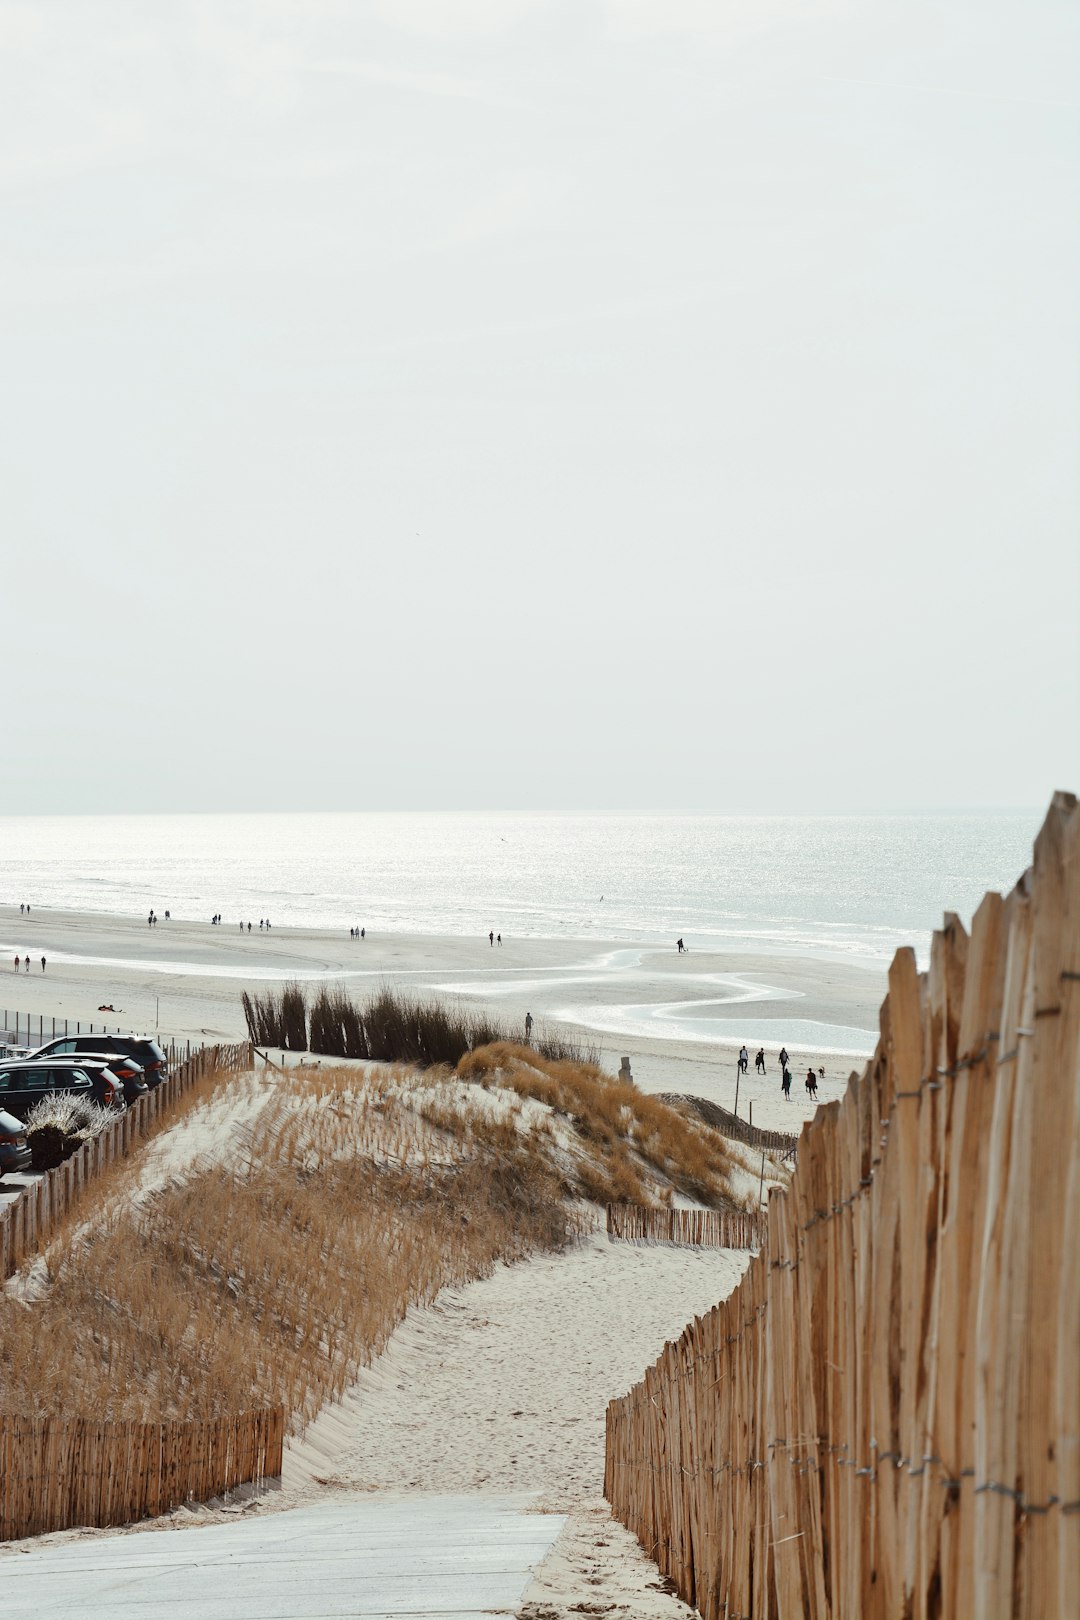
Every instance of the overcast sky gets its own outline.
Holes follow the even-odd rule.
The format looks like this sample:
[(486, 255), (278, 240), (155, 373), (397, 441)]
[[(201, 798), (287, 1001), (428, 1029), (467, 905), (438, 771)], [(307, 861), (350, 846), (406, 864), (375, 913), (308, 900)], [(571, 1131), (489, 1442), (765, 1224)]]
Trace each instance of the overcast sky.
[(825, 0), (341, 0), (0, 0), (0, 496), (5, 686), (0, 808), (8, 812), (244, 808), (671, 808), (731, 811), (1042, 804), (1054, 787), (1080, 784), (1077, 15), (1072, 0)]

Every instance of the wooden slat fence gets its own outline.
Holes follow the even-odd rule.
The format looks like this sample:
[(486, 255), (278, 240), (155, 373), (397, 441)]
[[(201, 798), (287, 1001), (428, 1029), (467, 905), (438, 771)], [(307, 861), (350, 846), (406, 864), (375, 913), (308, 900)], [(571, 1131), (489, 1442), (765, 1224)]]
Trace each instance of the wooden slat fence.
[(968, 934), (952, 915), (933, 939), (929, 972), (919, 976), (910, 950), (896, 954), (875, 1057), (840, 1102), (823, 1105), (804, 1129), (791, 1189), (770, 1195), (767, 1244), (733, 1294), (668, 1345), (638, 1387), (608, 1408), (605, 1492), (613, 1508), (706, 1620), (877, 1620), (1015, 1616), (1035, 1620), (1075, 1613), (1080, 1584), (1080, 1160), (1080, 811), (1073, 796), (1057, 795), (1037, 842), (1034, 865), (1007, 900), (987, 894)]
[(799, 1139), (797, 1134), (759, 1128), (708, 1099), (688, 1094), (660, 1094), (660, 1100), (673, 1105), (689, 1106), (706, 1123), (727, 1136), (784, 1159), (796, 1160)]
[(226, 1075), (245, 1071), (252, 1066), (251, 1046), (247, 1043), (200, 1048), (170, 1073), (169, 1079), (117, 1116), (115, 1123), (94, 1140), (83, 1145), (72, 1158), (42, 1176), (0, 1212), (0, 1279), (7, 1279), (49, 1240), (57, 1223), (78, 1200), (84, 1188), (113, 1163), (129, 1155), (157, 1123), (174, 1109), (178, 1101), (211, 1071)]
[(0, 1542), (78, 1526), (114, 1526), (165, 1513), (189, 1501), (210, 1499), (243, 1484), (280, 1476), (285, 1428), (285, 1409), (279, 1406), (211, 1420), (152, 1423), (85, 1419), (39, 1420), (0, 1416)]
[(767, 1237), (767, 1220), (764, 1211), (661, 1209), (625, 1204), (608, 1203), (606, 1207), (606, 1227), (609, 1238), (641, 1242), (657, 1242), (736, 1249), (759, 1249)]

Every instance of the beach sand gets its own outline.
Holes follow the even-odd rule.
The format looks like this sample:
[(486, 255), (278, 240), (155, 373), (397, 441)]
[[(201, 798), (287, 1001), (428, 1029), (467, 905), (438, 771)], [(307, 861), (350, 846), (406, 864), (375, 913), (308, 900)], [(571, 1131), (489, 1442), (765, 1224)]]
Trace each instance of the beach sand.
[[(0, 908), (0, 963), (8, 962), (6, 988), (0, 974), (0, 1014), (25, 1037), (28, 1015), (34, 1041), (63, 1031), (63, 1022), (119, 1027), (186, 1041), (230, 1040), (246, 1036), (240, 992), (265, 990), (293, 977), (313, 989), (321, 983), (340, 983), (360, 998), (383, 984), (451, 997), (489, 1009), (520, 1029), (530, 1011), (540, 1033), (545, 1026), (601, 1045), (604, 1066), (613, 1073), (627, 1054), (636, 1082), (646, 1091), (694, 1092), (731, 1109), (736, 1101), (736, 1051), (744, 1041), (750, 1050), (751, 1072), (739, 1084), (739, 1113), (771, 1128), (795, 1130), (815, 1106), (803, 1088), (807, 1066), (826, 1068), (818, 1101), (840, 1097), (851, 1070), (861, 1068), (876, 1039), (878, 1007), (885, 994), (885, 968), (855, 961), (732, 952), (692, 952), (609, 940), (505, 939), (502, 946), (489, 946), (486, 936), (373, 935), (356, 942), (347, 933), (289, 928), (244, 932), (236, 925), (171, 921), (149, 928), (144, 919), (42, 910), (25, 917), (11, 906)], [(783, 1043), (791, 1054), (792, 1100), (783, 1102), (776, 1054)], [(752, 1058), (763, 1043), (768, 1058), (765, 1078), (756, 1076)], [(12, 970), (14, 954), (31, 958), (30, 972)]]

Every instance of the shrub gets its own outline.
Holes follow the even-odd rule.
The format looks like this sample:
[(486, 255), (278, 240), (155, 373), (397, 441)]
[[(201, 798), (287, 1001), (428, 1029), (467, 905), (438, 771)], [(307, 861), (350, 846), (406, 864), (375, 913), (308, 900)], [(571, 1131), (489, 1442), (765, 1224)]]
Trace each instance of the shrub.
[(86, 1099), (70, 1093), (56, 1093), (42, 1099), (32, 1107), (26, 1118), (26, 1133), (35, 1169), (41, 1170), (54, 1168), (75, 1152), (84, 1142), (97, 1136), (113, 1122), (115, 1115)]

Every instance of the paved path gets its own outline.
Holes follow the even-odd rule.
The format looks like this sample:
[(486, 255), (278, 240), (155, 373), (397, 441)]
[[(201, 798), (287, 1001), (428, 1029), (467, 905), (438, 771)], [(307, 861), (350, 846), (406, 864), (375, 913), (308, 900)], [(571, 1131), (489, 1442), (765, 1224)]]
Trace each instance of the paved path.
[(3, 1620), (235, 1620), (243, 1615), (265, 1620), (323, 1620), (347, 1616), (361, 1619), (487, 1620), (515, 1615), (530, 1579), (566, 1522), (562, 1516), (528, 1513), (529, 1497), (419, 1496), (367, 1500), (345, 1495), (307, 1507), (210, 1526), (46, 1543), (0, 1561)]

